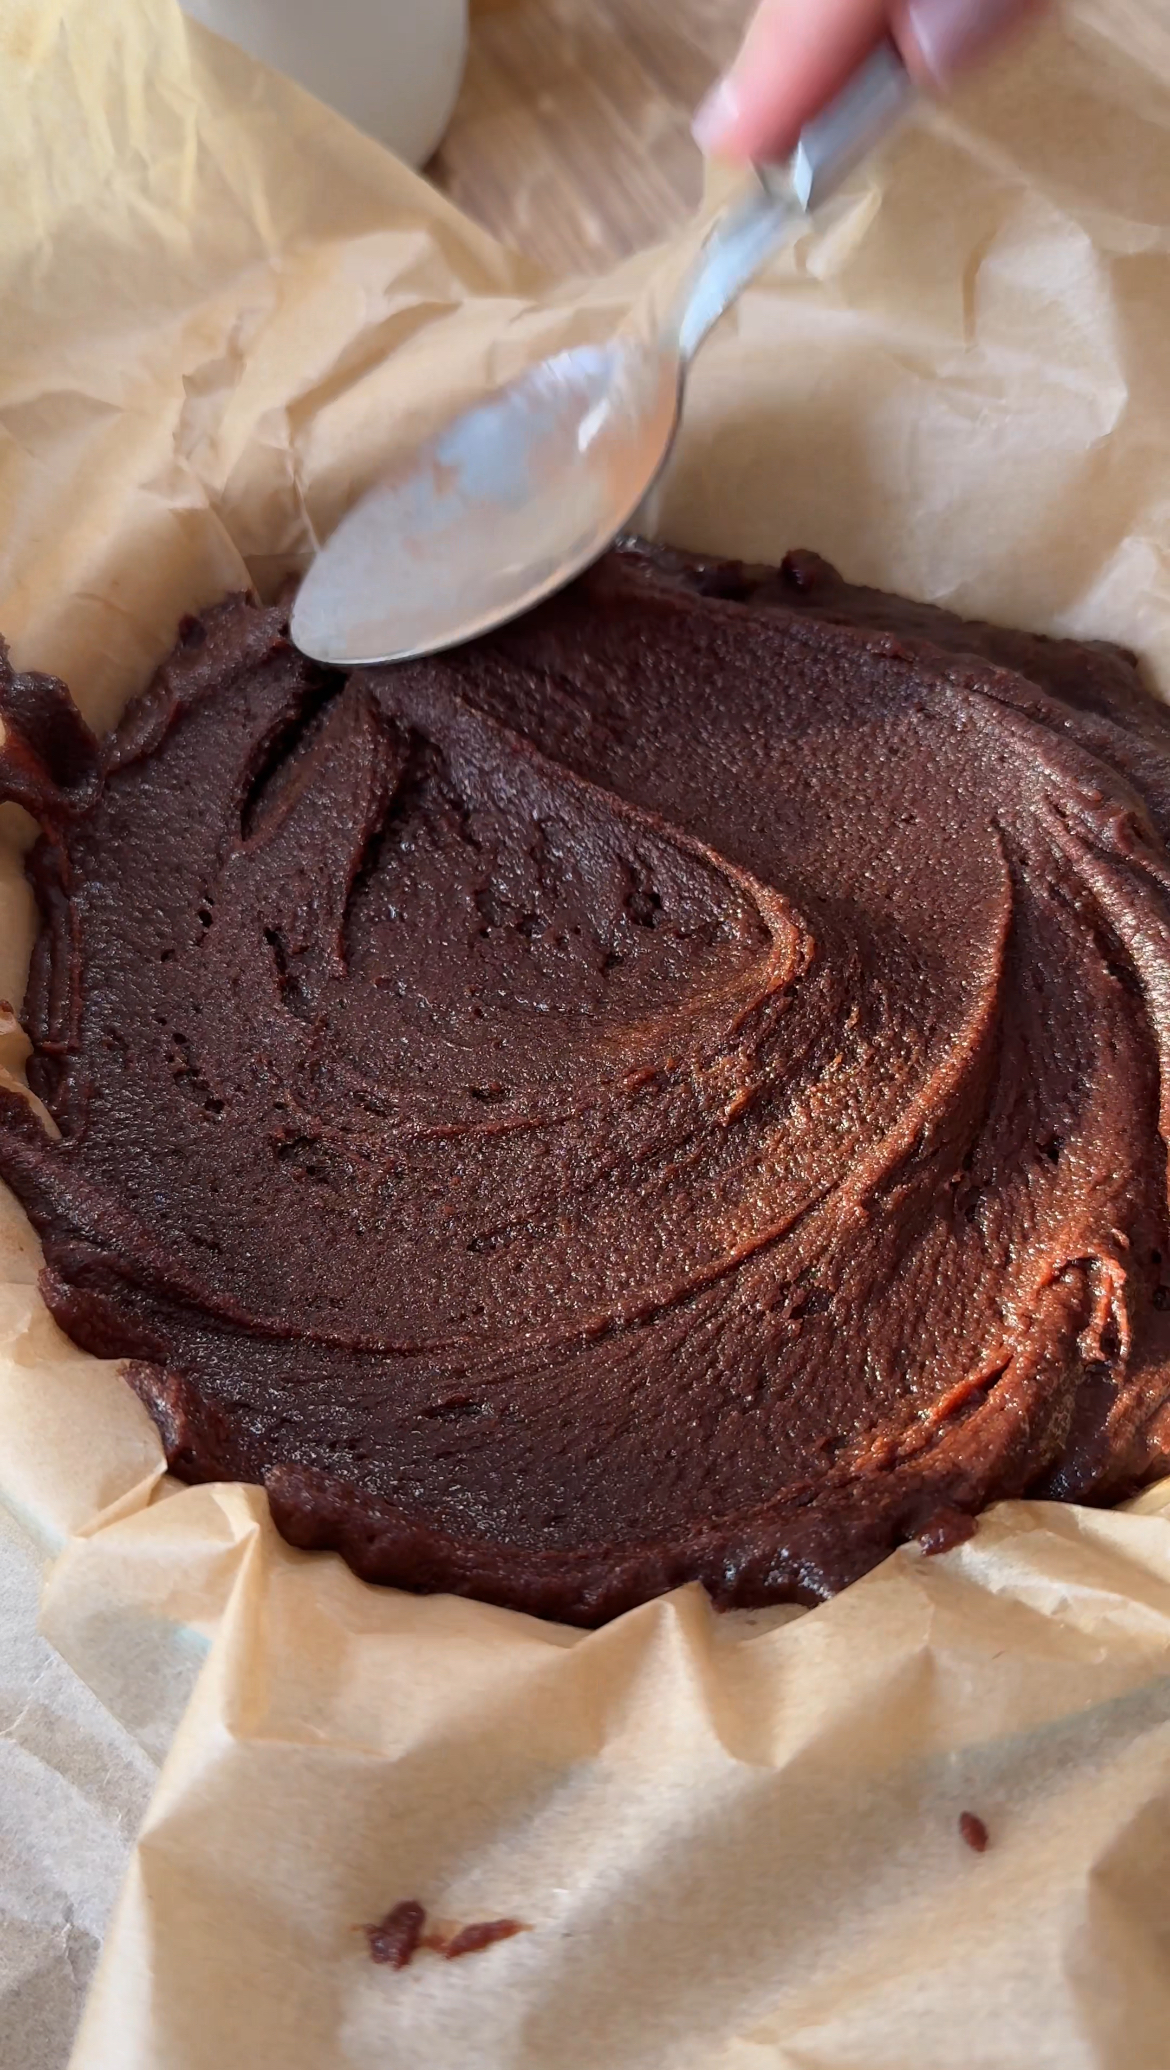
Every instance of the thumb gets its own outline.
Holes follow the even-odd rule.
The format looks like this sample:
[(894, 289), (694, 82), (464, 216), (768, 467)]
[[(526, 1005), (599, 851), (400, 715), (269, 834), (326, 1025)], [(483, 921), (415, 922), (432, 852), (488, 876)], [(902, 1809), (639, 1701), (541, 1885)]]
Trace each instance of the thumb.
[(696, 138), (704, 152), (733, 158), (779, 161), (794, 148), (801, 128), (843, 87), (849, 76), (878, 41), (888, 18), (887, 0), (762, 0), (731, 70), (700, 106), (693, 125)]

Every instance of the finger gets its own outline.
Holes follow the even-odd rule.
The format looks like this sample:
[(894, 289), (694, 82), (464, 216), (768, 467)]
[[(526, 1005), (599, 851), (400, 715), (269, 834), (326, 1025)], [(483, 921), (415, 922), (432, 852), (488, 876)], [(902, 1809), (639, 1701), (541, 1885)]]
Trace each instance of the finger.
[(910, 70), (924, 85), (945, 85), (987, 53), (988, 49), (1044, 10), (1046, 0), (895, 0), (891, 26)]
[(696, 138), (705, 153), (733, 159), (777, 160), (791, 153), (803, 124), (822, 108), (876, 44), (885, 26), (888, 10), (886, 0), (763, 0), (733, 67), (702, 104), (693, 124)]
[(763, 0), (732, 69), (701, 105), (693, 124), (696, 138), (704, 152), (733, 159), (781, 159), (794, 148), (801, 126), (824, 107), (889, 26), (913, 76), (925, 87), (945, 86), (1016, 28), (1044, 12), (1049, 0), (891, 0)]

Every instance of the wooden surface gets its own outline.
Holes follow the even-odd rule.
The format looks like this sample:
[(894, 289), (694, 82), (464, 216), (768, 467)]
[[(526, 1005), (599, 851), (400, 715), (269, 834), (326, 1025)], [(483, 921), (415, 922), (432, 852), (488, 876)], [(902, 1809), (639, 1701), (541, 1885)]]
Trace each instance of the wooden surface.
[(699, 198), (702, 166), (688, 127), (695, 104), (733, 52), (750, 11), (750, 0), (472, 0), (471, 46), (465, 84), (447, 138), (428, 171), (459, 207), (557, 275), (596, 271), (653, 242), (684, 220)]

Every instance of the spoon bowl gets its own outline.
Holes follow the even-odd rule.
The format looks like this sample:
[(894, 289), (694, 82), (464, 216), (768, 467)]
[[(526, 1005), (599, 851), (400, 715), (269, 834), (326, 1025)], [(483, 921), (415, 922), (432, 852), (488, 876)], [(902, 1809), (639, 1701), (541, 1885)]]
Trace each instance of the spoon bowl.
[(667, 460), (679, 420), (682, 368), (678, 356), (621, 333), (607, 344), (578, 346), (543, 361), (452, 422), (422, 448), (414, 450), (345, 516), (302, 583), (292, 614), (292, 637), (303, 652), (328, 664), (384, 663), (459, 644), (530, 608), (592, 563), (631, 518)]

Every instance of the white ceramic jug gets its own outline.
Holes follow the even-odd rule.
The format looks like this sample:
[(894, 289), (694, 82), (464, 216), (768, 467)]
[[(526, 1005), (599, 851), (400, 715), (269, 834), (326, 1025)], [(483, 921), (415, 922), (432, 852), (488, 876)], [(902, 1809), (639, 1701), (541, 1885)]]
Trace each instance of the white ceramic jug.
[(186, 12), (275, 68), (288, 74), (413, 166), (423, 165), (442, 139), (459, 89), (466, 57), (469, 0), (183, 0)]

